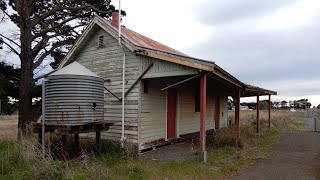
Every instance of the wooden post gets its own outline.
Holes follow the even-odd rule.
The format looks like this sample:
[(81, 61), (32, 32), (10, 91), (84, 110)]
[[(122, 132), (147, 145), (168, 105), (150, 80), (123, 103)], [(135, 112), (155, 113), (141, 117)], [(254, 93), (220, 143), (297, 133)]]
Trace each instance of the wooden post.
[(207, 76), (208, 75), (204, 74), (201, 76), (200, 83), (200, 148), (203, 154), (204, 160), (204, 162), (207, 162), (206, 142), (206, 98), (207, 80)]
[(99, 155), (101, 151), (101, 132), (97, 131), (96, 134), (96, 148), (98, 152)]
[(238, 139), (240, 136), (240, 90), (238, 90), (236, 91), (235, 102), (235, 125)]
[(271, 126), (271, 95), (269, 95), (268, 108), (268, 127), (270, 130)]
[(67, 135), (65, 134), (64, 133), (61, 137), (61, 154), (65, 161), (66, 160), (67, 160), (68, 155), (67, 146)]
[(260, 125), (259, 114), (260, 108), (259, 95), (257, 95), (256, 110), (256, 132), (259, 136), (260, 131), (259, 130), (259, 123)]
[(38, 141), (40, 146), (38, 147), (42, 147), (42, 132), (40, 128), (38, 135)]
[(74, 134), (74, 139), (77, 152), (78, 151), (80, 147), (80, 141), (79, 134)]

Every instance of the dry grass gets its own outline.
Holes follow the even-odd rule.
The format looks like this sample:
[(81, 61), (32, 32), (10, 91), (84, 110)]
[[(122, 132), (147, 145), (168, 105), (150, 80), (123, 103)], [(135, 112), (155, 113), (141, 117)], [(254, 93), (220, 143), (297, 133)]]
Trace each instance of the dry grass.
[(2, 115), (4, 116), (0, 116), (0, 140), (12, 140), (16, 139), (18, 131), (18, 127), (17, 129), (18, 123), (18, 115)]
[[(304, 123), (305, 111), (298, 111), (292, 112), (288, 110), (272, 110), (271, 113), (271, 127), (284, 128), (292, 130), (300, 130), (304, 128)], [(240, 112), (240, 119), (241, 125), (249, 125), (256, 124), (256, 111), (254, 110), (244, 110)], [(262, 129), (268, 127), (268, 111), (266, 110), (260, 110), (260, 116), (259, 114), (260, 122), (260, 126)], [(229, 121), (233, 122), (234, 124), (234, 111), (229, 111), (228, 115)]]

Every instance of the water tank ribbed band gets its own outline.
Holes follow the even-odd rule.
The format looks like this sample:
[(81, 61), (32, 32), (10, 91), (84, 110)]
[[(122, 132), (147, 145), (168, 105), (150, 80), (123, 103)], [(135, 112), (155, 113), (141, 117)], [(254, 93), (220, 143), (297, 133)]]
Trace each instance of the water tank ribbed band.
[(57, 125), (82, 125), (94, 122), (98, 122), (103, 120), (104, 108), (104, 90), (103, 79), (98, 77), (89, 76), (81, 75), (73, 75), (66, 74), (62, 75), (53, 75), (48, 77), (45, 86), (45, 112), (46, 124)]

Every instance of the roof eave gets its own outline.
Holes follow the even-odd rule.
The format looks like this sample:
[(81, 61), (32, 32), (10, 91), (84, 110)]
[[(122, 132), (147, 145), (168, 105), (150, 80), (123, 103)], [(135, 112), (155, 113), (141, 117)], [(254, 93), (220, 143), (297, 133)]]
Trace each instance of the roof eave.
[(241, 87), (241, 89), (244, 85), (244, 83), (239, 80), (223, 69), (217, 65), (215, 67), (215, 71), (213, 73), (224, 79), (225, 79), (231, 83), (237, 86), (237, 87)]
[(148, 49), (136, 46), (136, 50), (134, 52), (137, 54), (146, 56), (150, 57), (164, 60), (170, 62), (186, 66), (209, 72), (213, 72), (214, 70), (215, 65), (214, 62), (210, 62), (210, 64), (203, 64), (196, 62), (192, 62), (195, 61), (199, 61), (199, 59), (192, 58), (190, 57), (186, 57), (179, 55), (169, 53), (161, 51), (150, 49)]
[(253, 96), (264, 95), (277, 95), (277, 92), (275, 91), (270, 90), (258, 87), (250, 86), (252, 85), (245, 84), (244, 95), (245, 97), (247, 92), (247, 97)]

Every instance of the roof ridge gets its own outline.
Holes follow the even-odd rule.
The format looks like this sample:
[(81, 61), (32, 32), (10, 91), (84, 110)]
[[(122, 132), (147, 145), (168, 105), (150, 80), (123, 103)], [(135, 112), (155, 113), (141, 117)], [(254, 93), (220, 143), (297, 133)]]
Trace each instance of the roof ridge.
[[(130, 29), (123, 25), (121, 25), (122, 30), (122, 35), (124, 36), (133, 43), (137, 46), (161, 51), (183, 56), (190, 57), (190, 56), (164, 44), (157, 41), (146, 36), (135, 31)], [(118, 27), (115, 27), (115, 25), (118, 26), (118, 25), (112, 23), (112, 21), (108, 19), (98, 16), (97, 15), (98, 18), (104, 20), (102, 21), (115, 30), (118, 31)], [(153, 46), (155, 45), (159, 47), (157, 47)], [(132, 34), (131, 38), (130, 35), (131, 34)], [(125, 32), (126, 30), (127, 32), (127, 33)], [(126, 34), (129, 33), (131, 33), (130, 34)], [(140, 39), (139, 37), (140, 35)]]
[(175, 49), (171, 47), (160, 42), (146, 36), (142, 34), (130, 29), (123, 25), (122, 25), (124, 28), (130, 31), (146, 38), (149, 39), (154, 42), (158, 44), (166, 47), (177, 52), (181, 55), (188, 56), (189, 58), (189, 55), (186, 55), (186, 54)]

